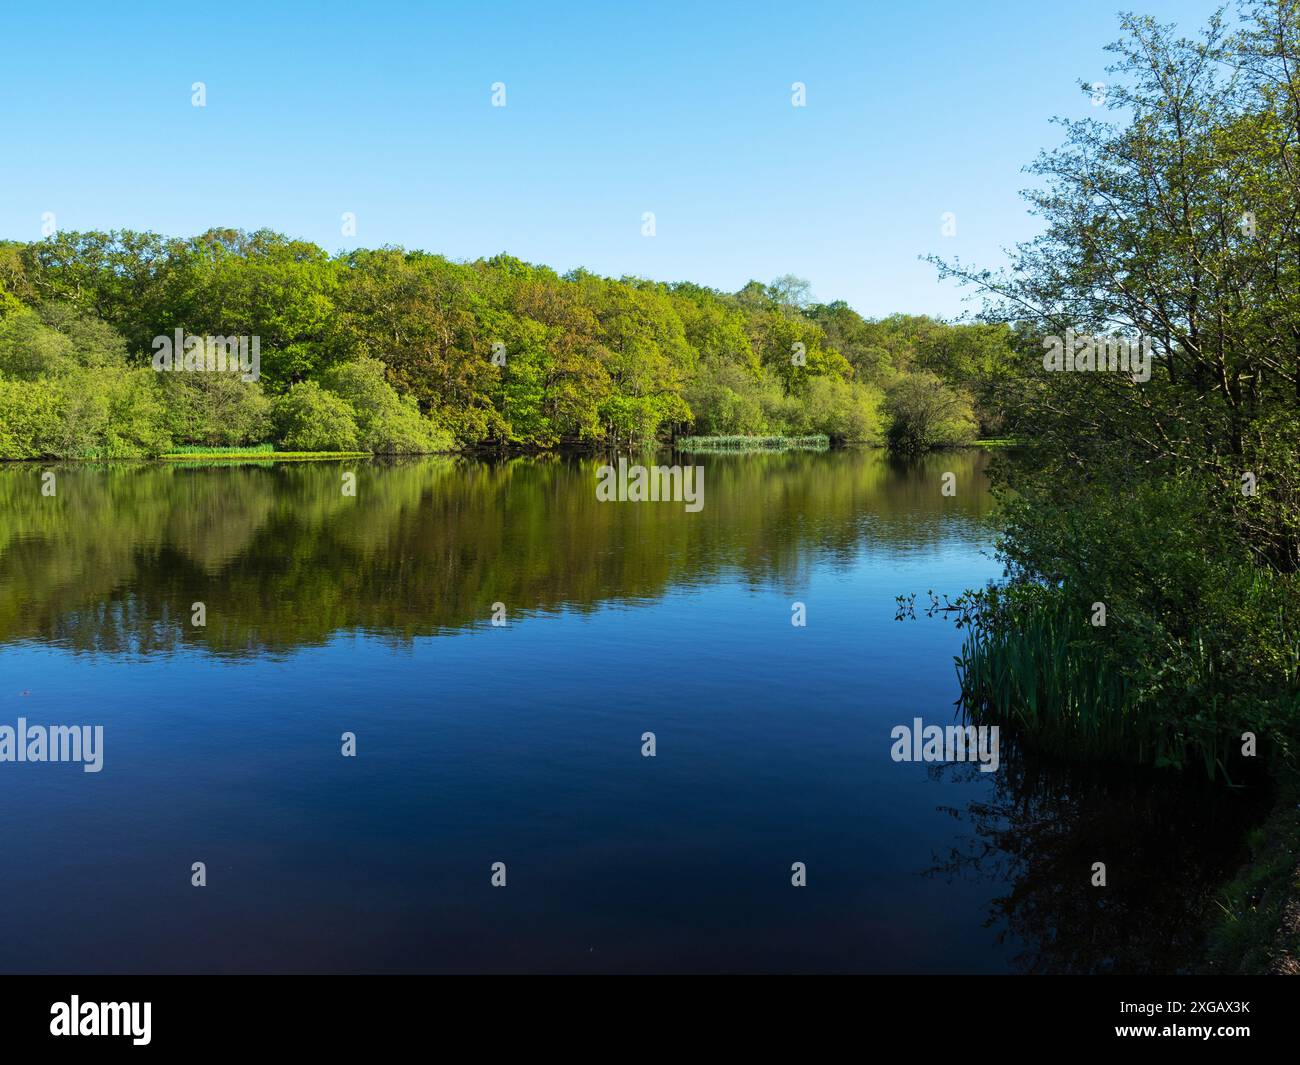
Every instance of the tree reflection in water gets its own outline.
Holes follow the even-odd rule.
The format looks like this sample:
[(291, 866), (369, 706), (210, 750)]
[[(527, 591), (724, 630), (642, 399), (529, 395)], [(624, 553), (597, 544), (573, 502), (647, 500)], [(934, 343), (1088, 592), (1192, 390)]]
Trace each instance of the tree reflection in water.
[[(991, 801), (973, 801), (964, 809), (944, 807), (963, 828), (957, 840), (925, 876), (993, 878), (1011, 889), (993, 900), (985, 927), (996, 930), (998, 943), (1019, 942), (1015, 967), (1029, 973), (1128, 973), (1189, 971), (1198, 957), (1207, 908), (1214, 907), (1213, 894), (1244, 857), (1242, 842), (1247, 829), (1264, 815), (1268, 799), (1261, 781), (1233, 789), (1215, 787), (1197, 776), (1092, 764), (1078, 766), (1045, 759), (1019, 745), (1003, 729), (1002, 762)], [(959, 780), (979, 772), (975, 765), (957, 763), (933, 766), (931, 774)], [(1093, 865), (1105, 863), (1106, 887), (1092, 887)]]

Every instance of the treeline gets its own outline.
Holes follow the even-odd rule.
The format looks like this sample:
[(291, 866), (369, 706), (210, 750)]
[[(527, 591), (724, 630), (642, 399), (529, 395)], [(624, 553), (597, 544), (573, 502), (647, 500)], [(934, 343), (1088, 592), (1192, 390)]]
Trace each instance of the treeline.
[[(392, 248), (332, 255), (315, 245), (268, 231), (214, 230), (186, 240), (130, 231), (61, 233), (36, 243), (0, 243), (0, 458), (149, 456), (180, 446), (235, 447), (271, 443), (282, 449), (416, 453), (479, 447), (640, 446), (688, 433), (698, 435), (827, 435), (834, 441), (866, 441), (917, 451), (1006, 431), (996, 383), (1014, 360), (1011, 331), (1000, 325), (953, 325), (921, 316), (867, 321), (843, 303), (812, 304), (806, 283), (789, 276), (727, 294), (692, 284), (602, 278), (578, 269), (565, 275), (503, 255), (468, 263)], [(154, 372), (155, 337), (258, 337), (257, 376), (232, 372)]]

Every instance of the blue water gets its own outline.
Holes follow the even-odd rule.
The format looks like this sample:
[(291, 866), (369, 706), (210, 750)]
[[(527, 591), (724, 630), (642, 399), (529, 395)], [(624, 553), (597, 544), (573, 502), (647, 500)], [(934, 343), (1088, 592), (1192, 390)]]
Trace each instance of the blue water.
[[(953, 722), (959, 631), (940, 617), (895, 621), (898, 593), (957, 593), (1001, 573), (991, 555), (983, 456), (964, 458), (965, 499), (942, 499), (934, 467), (891, 467), (876, 453), (789, 458), (783, 471), (816, 486), (806, 500), (765, 498), (772, 467), (736, 472), (745, 458), (710, 459), (713, 494), (698, 516), (652, 504), (590, 504), (588, 466), (422, 467), (369, 468), (355, 511), (308, 512), (283, 478), (319, 478), (323, 497), (338, 474), (214, 468), (179, 474), (84, 470), (65, 476), (63, 493), (85, 501), (76, 528), (20, 515), (0, 555), (7, 638), (0, 646), (0, 724), (103, 724), (106, 739), (101, 773), (66, 764), (0, 764), (0, 970), (24, 972), (1007, 971), (1025, 945), (990, 909), (1012, 886), (1004, 875), (934, 873), (947, 854), (981, 846), (962, 810), (995, 802), (999, 774), (890, 760), (890, 731), (896, 724)], [(217, 482), (241, 523), (204, 545), (175, 531), (198, 491)], [(504, 628), (490, 625), (494, 581), (515, 591)], [(191, 598), (207, 598), (206, 630), (188, 626)], [(98, 563), (88, 543), (130, 526)], [(792, 862), (806, 863), (807, 887), (791, 886)], [(356, 733), (357, 757), (341, 756), (341, 734)], [(806, 604), (807, 627), (791, 626), (793, 602)], [(506, 863), (506, 887), (491, 886), (492, 863)], [(206, 887), (190, 884), (195, 861), (206, 863)], [(656, 734), (657, 756), (641, 756), (645, 731)], [(546, 477), (547, 492), (524, 491), (530, 476)], [(382, 521), (366, 500), (385, 497)], [(487, 536), (502, 521), (515, 535)]]

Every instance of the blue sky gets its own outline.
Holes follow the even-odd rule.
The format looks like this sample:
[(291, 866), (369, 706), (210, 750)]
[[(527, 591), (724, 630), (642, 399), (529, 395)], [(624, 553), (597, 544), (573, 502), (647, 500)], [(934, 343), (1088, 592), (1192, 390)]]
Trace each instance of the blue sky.
[[(1035, 232), (1018, 191), (1028, 181), (1020, 168), (1060, 136), (1050, 117), (1096, 114), (1076, 81), (1106, 80), (1103, 46), (1117, 35), (1116, 2), (675, 3), (491, 3), (314, 3), (102, 4), (20, 5), (6, 12), (0, 91), (0, 239), (38, 239), (43, 212), (53, 212), (61, 229), (135, 228), (185, 236), (214, 226), (269, 227), (337, 249), (394, 244), (470, 259), (503, 251), (557, 268), (705, 283), (725, 290), (790, 272), (807, 278), (818, 300), (844, 299), (864, 314), (962, 312), (962, 293), (916, 256), (932, 252), (994, 267), (1003, 249)], [(1216, 5), (1198, 0), (1132, 0), (1125, 5), (1193, 30)], [(791, 84), (807, 85), (807, 107), (791, 107)], [(190, 105), (194, 81), (206, 83), (206, 107)], [(506, 107), (491, 106), (492, 83), (506, 84)], [(341, 235), (342, 213), (356, 213), (356, 236)], [(956, 236), (940, 235), (944, 211), (956, 214)], [(655, 213), (656, 235), (642, 236), (642, 214)]]

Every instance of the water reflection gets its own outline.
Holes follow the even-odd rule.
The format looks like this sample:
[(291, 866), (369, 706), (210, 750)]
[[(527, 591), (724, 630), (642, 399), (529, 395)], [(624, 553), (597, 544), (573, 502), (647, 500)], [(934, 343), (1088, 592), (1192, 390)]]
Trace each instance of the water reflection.
[[(226, 465), (57, 466), (57, 495), (42, 495), (41, 465), (0, 466), (0, 718), (104, 723), (107, 748), (102, 774), (58, 774), (59, 767), (0, 766), (0, 971), (170, 971), (1089, 971), (1172, 968), (1194, 949), (1195, 910), (1228, 863), (1250, 805), (1219, 793), (1204, 804), (1185, 788), (1052, 766), (1007, 749), (996, 775), (891, 762), (892, 725), (952, 715), (959, 633), (938, 618), (897, 623), (894, 596), (931, 589), (951, 595), (993, 577), (984, 453), (963, 451), (902, 465), (873, 452), (676, 456), (705, 466), (704, 505), (598, 503), (595, 458)], [(189, 863), (202, 852), (221, 887), (204, 895), (188, 888)], [(481, 872), (505, 855), (516, 887), (494, 896)], [(343, 765), (336, 739), (355, 729), (365, 756)], [(1090, 894), (1088, 869), (1108, 861), (1107, 894)], [(792, 860), (807, 861), (810, 888), (789, 887)], [(644, 729), (659, 732), (660, 757), (640, 758)], [(794, 601), (808, 606), (807, 628), (790, 626)], [(490, 627), (494, 603), (504, 604), (510, 627)], [(957, 496), (940, 493), (945, 472), (956, 474)], [(192, 624), (193, 603), (206, 604), (206, 627)], [(347, 471), (356, 472), (356, 497), (341, 491)]]
[[(482, 624), (498, 601), (514, 612), (588, 611), (608, 600), (651, 600), (675, 585), (700, 585), (732, 570), (752, 584), (800, 584), (819, 559), (848, 564), (866, 543), (897, 552), (915, 552), (974, 529), (989, 505), (981, 484), (985, 455), (971, 452), (927, 459), (901, 477), (878, 452), (855, 455), (803, 453), (690, 458), (706, 467), (704, 509), (691, 515), (678, 504), (608, 504), (595, 500), (597, 459), (551, 457), (492, 462), (444, 459), (219, 466), (127, 464), (57, 467), (57, 496), (41, 496), (41, 466), (0, 466), (0, 640), (37, 639), (84, 651), (154, 653), (187, 645), (234, 657), (320, 644), (339, 631), (361, 630), (399, 640)], [(936, 489), (940, 470), (954, 470), (973, 489), (947, 500)], [(193, 602), (212, 603), (205, 629), (188, 624)], [(357, 472), (357, 495), (343, 495), (341, 473)]]
[[(959, 826), (954, 843), (926, 875), (951, 879), (974, 878), (1002, 886), (1003, 892), (992, 900), (986, 925), (1003, 941), (1018, 944), (1010, 959), (1018, 970), (1031, 973), (1170, 973), (1196, 970), (1200, 962), (1206, 916), (1216, 892), (1244, 857), (1242, 842), (1246, 831), (1266, 814), (1269, 796), (1261, 780), (1232, 792), (1208, 783), (1201, 774), (1176, 776), (1123, 766), (1077, 766), (1028, 755), (1013, 739), (1003, 744), (1004, 763), (991, 797), (947, 810)], [(1095, 862), (1105, 864), (1106, 886), (1094, 886)], [(967, 774), (971, 767), (944, 766), (936, 774)]]

